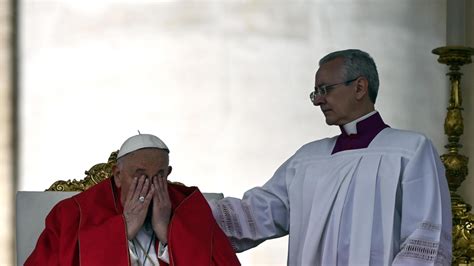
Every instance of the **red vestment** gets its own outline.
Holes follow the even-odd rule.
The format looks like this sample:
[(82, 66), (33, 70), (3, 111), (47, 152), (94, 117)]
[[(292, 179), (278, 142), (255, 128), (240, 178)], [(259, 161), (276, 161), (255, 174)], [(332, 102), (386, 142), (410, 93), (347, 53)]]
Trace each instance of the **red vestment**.
[[(123, 216), (123, 209), (119, 197), (119, 189), (114, 186), (113, 178), (109, 178), (85, 191), (70, 198), (64, 200), (55, 205), (47, 217), (45, 228), (39, 238), (34, 250), (25, 263), (26, 265), (130, 265), (129, 251), (125, 220)], [(168, 249), (170, 261), (170, 265), (178, 266), (197, 265), (240, 265), (228, 239), (216, 223), (207, 202), (200, 191), (195, 187), (187, 187), (179, 185), (168, 184), (168, 189), (172, 205), (172, 214), (168, 229)], [(160, 260), (162, 266), (167, 264)]]

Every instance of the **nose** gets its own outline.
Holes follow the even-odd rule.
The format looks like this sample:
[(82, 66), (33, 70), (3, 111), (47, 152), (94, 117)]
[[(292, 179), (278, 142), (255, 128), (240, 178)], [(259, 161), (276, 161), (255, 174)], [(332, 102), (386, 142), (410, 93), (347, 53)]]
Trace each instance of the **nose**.
[(319, 106), (324, 103), (325, 103), (325, 96), (319, 95), (315, 95), (315, 97), (313, 103), (315, 106)]

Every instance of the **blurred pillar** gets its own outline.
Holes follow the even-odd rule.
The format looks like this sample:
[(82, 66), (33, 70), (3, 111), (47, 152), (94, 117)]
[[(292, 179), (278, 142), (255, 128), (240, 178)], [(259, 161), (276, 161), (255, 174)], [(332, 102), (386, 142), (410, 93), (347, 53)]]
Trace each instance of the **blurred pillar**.
[(14, 246), (13, 237), (14, 233), (13, 226), (13, 205), (14, 190), (13, 166), (13, 130), (14, 111), (12, 81), (12, 46), (13, 42), (12, 38), (13, 34), (12, 28), (12, 4), (14, 0), (0, 0), (0, 206), (0, 265), (14, 265)]

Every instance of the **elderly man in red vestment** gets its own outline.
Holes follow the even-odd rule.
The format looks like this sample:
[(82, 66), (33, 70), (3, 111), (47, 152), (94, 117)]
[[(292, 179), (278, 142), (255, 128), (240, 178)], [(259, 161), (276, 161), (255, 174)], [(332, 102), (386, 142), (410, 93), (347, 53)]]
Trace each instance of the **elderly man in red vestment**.
[(167, 183), (167, 177), (173, 168), (169, 164), (169, 150), (165, 143), (156, 136), (145, 134), (139, 134), (126, 140), (119, 151), (117, 163), (113, 168), (113, 176), (86, 191), (60, 202), (51, 210), (46, 219), (46, 226), (39, 238), (36, 247), (24, 265), (191, 265), (240, 265), (229, 241), (216, 223), (206, 200), (197, 188)]

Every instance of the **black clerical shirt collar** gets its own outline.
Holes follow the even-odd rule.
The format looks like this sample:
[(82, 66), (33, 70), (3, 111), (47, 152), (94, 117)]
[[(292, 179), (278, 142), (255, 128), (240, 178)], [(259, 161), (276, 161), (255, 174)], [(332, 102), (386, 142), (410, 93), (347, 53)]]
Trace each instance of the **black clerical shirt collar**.
[(379, 113), (375, 110), (363, 116), (344, 125), (340, 126), (340, 128), (342, 133), (348, 135), (356, 134), (358, 133), (360, 129), (359, 128), (359, 122), (360, 122), (368, 118), (377, 113)]
[[(370, 143), (380, 131), (389, 126), (385, 124), (380, 115), (376, 110), (370, 113), (345, 125), (341, 126), (340, 127), (342, 133), (338, 136), (332, 152), (332, 154), (342, 151), (349, 150), (367, 148)], [(345, 132), (347, 127), (347, 133)]]

